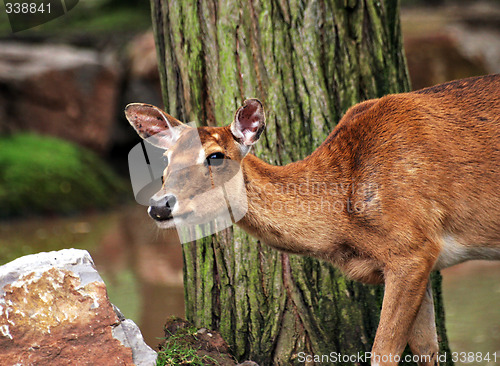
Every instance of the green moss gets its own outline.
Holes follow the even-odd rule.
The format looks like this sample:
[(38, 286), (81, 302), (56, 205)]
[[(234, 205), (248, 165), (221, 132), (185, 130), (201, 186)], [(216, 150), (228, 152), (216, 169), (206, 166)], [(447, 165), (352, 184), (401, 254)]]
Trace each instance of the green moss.
[[(181, 325), (172, 333), (165, 329), (167, 336), (158, 353), (156, 364), (158, 366), (168, 366), (191, 365), (195, 366), (216, 365), (220, 364), (213, 358), (207, 355), (203, 355), (197, 354), (200, 348), (197, 344), (197, 328), (193, 326), (188, 326), (184, 327)], [(180, 319), (173, 317), (166, 321), (168, 322), (178, 322)]]
[(0, 138), (0, 218), (47, 213), (61, 213), (66, 214), (92, 208), (105, 208), (117, 202), (123, 195), (125, 191), (125, 185), (115, 173), (92, 152), (55, 138), (24, 133)]

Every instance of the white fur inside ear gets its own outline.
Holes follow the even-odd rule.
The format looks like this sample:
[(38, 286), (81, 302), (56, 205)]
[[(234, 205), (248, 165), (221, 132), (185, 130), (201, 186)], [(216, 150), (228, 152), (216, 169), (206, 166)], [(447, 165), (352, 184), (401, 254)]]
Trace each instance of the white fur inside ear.
[(183, 129), (183, 127), (179, 126), (172, 126), (166, 118), (164, 116), (164, 119), (168, 126), (168, 134), (171, 141), (169, 142), (174, 143), (178, 140)]
[(167, 115), (161, 110), (155, 107), (153, 107), (157, 110), (166, 126), (157, 126), (159, 130), (159, 140), (163, 140), (163, 142), (170, 146), (176, 143), (181, 134), (187, 126), (185, 125), (176, 123), (172, 124)]
[(232, 134), (238, 139), (242, 139), (242, 141), (245, 137), (243, 133), (236, 127), (237, 122), (233, 122), (230, 127), (231, 129)]
[(231, 125), (231, 131), (236, 140), (245, 145), (250, 146), (256, 143), (265, 126), (265, 116), (262, 103), (256, 99), (247, 99), (241, 107), (236, 111), (234, 119)]
[(167, 129), (157, 129), (160, 131), (144, 139), (146, 141), (154, 146), (164, 149), (168, 150), (176, 143), (180, 136), (184, 128), (177, 126), (179, 127), (175, 127)]
[(179, 131), (176, 131), (175, 128), (163, 132), (157, 135), (161, 144), (167, 148), (167, 149), (173, 146), (177, 141), (180, 135)]
[(166, 116), (162, 113), (160, 113), (162, 117), (162, 118), (166, 124), (168, 128), (174, 132), (175, 134), (175, 127), (179, 127), (177, 126), (172, 126), (172, 125)]
[(238, 140), (242, 141), (244, 145), (250, 146), (256, 143), (257, 140), (254, 140), (254, 136), (255, 136), (259, 126), (259, 121), (254, 122), (248, 127), (243, 129), (238, 121), (236, 121), (231, 124), (231, 132)]

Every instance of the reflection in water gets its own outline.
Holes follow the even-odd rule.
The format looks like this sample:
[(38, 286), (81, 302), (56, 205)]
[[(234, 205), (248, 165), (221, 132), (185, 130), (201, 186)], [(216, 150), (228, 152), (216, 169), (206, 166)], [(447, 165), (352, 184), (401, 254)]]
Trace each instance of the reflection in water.
[(184, 316), (184, 302), (182, 282), (182, 249), (175, 231), (160, 231), (147, 215), (144, 207), (135, 204), (129, 207), (123, 207), (114, 212), (78, 216), (67, 218), (43, 218), (0, 222), (0, 265), (22, 256), (39, 252), (73, 248), (85, 249), (89, 251), (99, 272), (107, 285), (109, 298), (127, 317), (133, 320), (139, 325), (147, 343), (155, 349), (159, 342), (158, 338), (163, 337), (163, 326), (167, 317), (171, 315)]
[[(456, 366), (467, 365), (500, 365), (500, 261), (470, 261), (441, 271), (443, 275), (443, 293), (447, 328), (452, 352), (469, 352), (480, 353), (485, 357), (489, 353), (491, 361), (465, 363), (457, 362)], [(497, 356), (495, 363), (494, 356), (495, 351)]]
[[(148, 344), (155, 349), (159, 342), (158, 338), (163, 337), (163, 326), (167, 317), (171, 315), (184, 316), (184, 303), (182, 281), (182, 249), (175, 231), (160, 231), (146, 213), (145, 207), (134, 204), (109, 213), (85, 215), (68, 218), (43, 218), (0, 222), (0, 265), (23, 255), (72, 247), (88, 250), (107, 286), (110, 299), (129, 318), (138, 324)], [(500, 262), (469, 262), (443, 271), (443, 287), (448, 330), (453, 352), (497, 352), (500, 360), (500, 274)]]

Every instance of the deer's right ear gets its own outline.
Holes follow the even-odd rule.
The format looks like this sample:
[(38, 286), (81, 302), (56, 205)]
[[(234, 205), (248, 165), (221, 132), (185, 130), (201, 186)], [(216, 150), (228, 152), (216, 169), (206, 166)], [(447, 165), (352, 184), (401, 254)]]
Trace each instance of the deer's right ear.
[(183, 130), (189, 127), (163, 111), (159, 108), (152, 105), (141, 103), (133, 103), (127, 105), (125, 109), (126, 118), (139, 135), (155, 146), (165, 149), (171, 148), (175, 143)]
[(265, 116), (262, 104), (258, 99), (248, 99), (244, 101), (243, 106), (239, 108), (235, 114), (234, 120), (230, 127), (233, 135), (237, 141), (249, 150), (250, 146), (256, 143), (265, 128)]

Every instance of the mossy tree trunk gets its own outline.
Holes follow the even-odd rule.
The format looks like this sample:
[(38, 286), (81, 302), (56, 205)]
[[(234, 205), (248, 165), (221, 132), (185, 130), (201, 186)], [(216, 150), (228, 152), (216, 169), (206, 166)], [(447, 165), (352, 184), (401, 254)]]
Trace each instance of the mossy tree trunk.
[[(263, 101), (267, 114), (267, 131), (254, 151), (259, 157), (276, 164), (283, 164), (306, 157), (322, 142), (349, 107), (363, 100), (409, 90), (409, 84), (402, 47), (397, 1), (340, 0), (334, 1), (280, 0), (199, 0), (181, 1), (151, 0), (165, 109), (180, 120), (209, 125), (224, 125), (231, 122), (235, 111), (247, 97), (256, 97)], [(210, 237), (183, 246), (186, 311), (188, 319), (197, 325), (219, 330), (231, 346), (238, 359), (251, 359), (262, 365), (282, 365), (299, 364), (299, 354), (328, 354), (335, 352), (354, 354), (370, 351), (378, 322), (383, 288), (363, 285), (345, 279), (336, 269), (321, 261), (279, 253), (235, 227)], [(446, 346), (441, 300), (437, 297), (440, 336)]]

